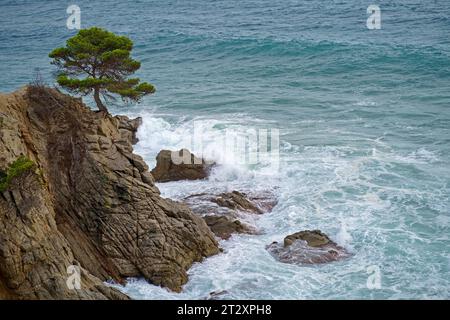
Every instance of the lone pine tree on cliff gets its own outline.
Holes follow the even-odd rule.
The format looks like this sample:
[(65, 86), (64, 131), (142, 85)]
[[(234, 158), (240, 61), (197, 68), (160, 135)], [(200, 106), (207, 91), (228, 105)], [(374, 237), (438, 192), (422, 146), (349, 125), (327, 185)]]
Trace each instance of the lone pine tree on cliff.
[(101, 96), (112, 97), (117, 94), (123, 99), (138, 102), (143, 96), (155, 93), (155, 87), (149, 83), (141, 82), (139, 78), (128, 78), (141, 67), (140, 62), (131, 58), (130, 54), (134, 43), (127, 37), (118, 35), (98, 27), (93, 27), (88, 29), (80, 30), (77, 35), (67, 40), (66, 47), (56, 48), (48, 56), (53, 59), (52, 63), (58, 67), (59, 73), (57, 80), (58, 84), (69, 91), (77, 94), (86, 95), (92, 94), (97, 106), (100, 111), (109, 112), (101, 100)]

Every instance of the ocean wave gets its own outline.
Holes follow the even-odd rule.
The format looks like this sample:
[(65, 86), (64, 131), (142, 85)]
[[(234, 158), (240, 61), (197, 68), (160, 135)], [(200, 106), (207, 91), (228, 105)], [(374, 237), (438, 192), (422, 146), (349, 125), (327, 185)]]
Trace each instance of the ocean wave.
[[(381, 137), (373, 138), (368, 136), (358, 138), (366, 144), (366, 151), (362, 152), (361, 147), (349, 144), (309, 146), (303, 146), (281, 139), (280, 170), (269, 178), (260, 174), (266, 166), (225, 165), (217, 167), (209, 179), (201, 181), (171, 182), (158, 184), (163, 196), (180, 200), (187, 195), (200, 192), (221, 192), (225, 190), (275, 190), (280, 202), (273, 212), (249, 222), (265, 232), (260, 235), (236, 235), (221, 244), (225, 252), (192, 267), (189, 272), (190, 279), (180, 295), (148, 284), (143, 280), (132, 280), (123, 290), (137, 298), (157, 299), (205, 299), (211, 291), (227, 291), (223, 297), (232, 299), (275, 298), (293, 299), (312, 298), (372, 297), (397, 298), (417, 297), (420, 290), (427, 297), (444, 297), (448, 283), (442, 272), (429, 266), (427, 260), (437, 259), (437, 265), (442, 266), (443, 245), (449, 241), (448, 236), (448, 191), (435, 192), (440, 186), (445, 185), (445, 178), (430, 177), (420, 166), (440, 162), (439, 154), (423, 147), (409, 152), (400, 152)], [(137, 133), (140, 140), (135, 149), (151, 163), (160, 149), (178, 149), (186, 146), (193, 134), (194, 122), (202, 127), (206, 147), (212, 155), (222, 152), (219, 142), (227, 128), (233, 128), (235, 133), (243, 132), (251, 125), (264, 126), (264, 121), (243, 113), (210, 117), (193, 117), (181, 119), (173, 115), (142, 112), (143, 124)], [(265, 246), (273, 241), (279, 241), (286, 235), (303, 229), (320, 229), (330, 235), (332, 239), (352, 252), (354, 256), (347, 261), (319, 267), (298, 267), (278, 263), (265, 251)], [(366, 288), (367, 271), (379, 267), (383, 277), (383, 289), (375, 292)], [(414, 271), (417, 265), (422, 265), (428, 273)], [(412, 286), (407, 285), (413, 278), (421, 280)], [(432, 285), (434, 290), (425, 289)]]

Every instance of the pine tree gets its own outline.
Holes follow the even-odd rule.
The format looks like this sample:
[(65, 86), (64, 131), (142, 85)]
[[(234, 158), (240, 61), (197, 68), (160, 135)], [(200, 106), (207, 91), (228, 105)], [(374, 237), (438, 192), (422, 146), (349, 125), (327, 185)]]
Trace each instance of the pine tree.
[(128, 78), (140, 68), (141, 64), (130, 57), (133, 46), (133, 42), (127, 36), (120, 36), (98, 27), (93, 27), (88, 29), (80, 30), (78, 34), (67, 40), (66, 46), (54, 49), (48, 56), (53, 59), (52, 63), (58, 67), (59, 73), (57, 80), (58, 84), (69, 91), (77, 94), (86, 95), (92, 94), (99, 110), (109, 112), (101, 100), (101, 96), (108, 96), (119, 95), (122, 99), (139, 102), (143, 96), (155, 93), (155, 87), (149, 83), (141, 82), (139, 78)]

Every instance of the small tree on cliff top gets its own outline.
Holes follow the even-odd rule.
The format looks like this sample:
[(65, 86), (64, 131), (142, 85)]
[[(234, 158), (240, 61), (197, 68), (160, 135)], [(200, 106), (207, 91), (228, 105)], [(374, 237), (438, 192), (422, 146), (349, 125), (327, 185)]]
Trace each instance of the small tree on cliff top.
[(58, 84), (64, 88), (77, 94), (86, 95), (92, 94), (99, 110), (109, 112), (99, 96), (110, 96), (114, 94), (119, 95), (122, 99), (139, 102), (142, 97), (155, 92), (154, 86), (145, 82), (140, 83), (140, 78), (127, 78), (140, 68), (140, 62), (132, 59), (130, 55), (134, 43), (127, 37), (116, 35), (106, 30), (96, 27), (80, 30), (77, 35), (67, 40), (66, 47), (54, 49), (48, 56), (53, 59), (52, 63), (59, 67)]

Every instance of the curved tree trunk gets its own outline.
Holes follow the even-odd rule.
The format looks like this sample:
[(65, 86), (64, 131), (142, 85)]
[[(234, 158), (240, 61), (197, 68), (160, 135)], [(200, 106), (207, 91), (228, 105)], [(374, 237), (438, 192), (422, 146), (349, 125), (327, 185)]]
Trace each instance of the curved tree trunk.
[(94, 91), (94, 99), (96, 103), (98, 108), (100, 111), (108, 113), (108, 111), (106, 107), (102, 102), (100, 98), (100, 92), (99, 88), (95, 88)]

